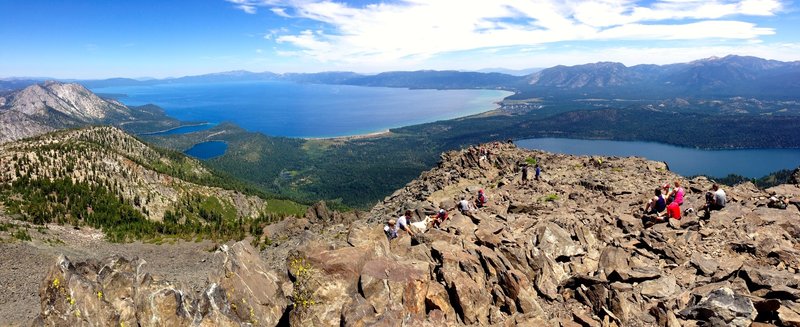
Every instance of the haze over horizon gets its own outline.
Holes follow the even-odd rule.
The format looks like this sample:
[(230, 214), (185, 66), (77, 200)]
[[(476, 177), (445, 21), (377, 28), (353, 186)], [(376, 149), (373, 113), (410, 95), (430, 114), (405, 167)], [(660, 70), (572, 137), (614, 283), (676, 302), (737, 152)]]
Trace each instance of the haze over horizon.
[(0, 77), (35, 76), (84, 79), (119, 77), (172, 77), (238, 70), (284, 72), (352, 71), (362, 73), (402, 70), (477, 70), (493, 67), (520, 69), (612, 61), (629, 65), (685, 62), (714, 56), (747, 55), (786, 61), (800, 60), (800, 12), (794, 2), (776, 0), (654, 1), (580, 1), (565, 3), (553, 0), (529, 1), (498, 0), (469, 2), (448, 0), (434, 1), (408, 0), (395, 1), (253, 0), (156, 1), (148, 0), (135, 2), (55, 1), (1, 2), (0, 11), (10, 13), (0, 24), (0, 35), (7, 45), (0, 54)]

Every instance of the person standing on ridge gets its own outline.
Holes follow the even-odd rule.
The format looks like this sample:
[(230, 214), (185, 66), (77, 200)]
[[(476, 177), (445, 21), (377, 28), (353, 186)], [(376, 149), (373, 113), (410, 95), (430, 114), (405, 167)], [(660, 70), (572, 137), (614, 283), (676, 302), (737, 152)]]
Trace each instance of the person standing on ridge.
[(522, 166), (522, 175), (521, 182), (522, 184), (526, 184), (527, 183), (528, 175), (528, 168), (529, 168), (527, 163), (523, 163)]
[(538, 164), (536, 164), (535, 167), (535, 180), (539, 181), (540, 177), (541, 170)]

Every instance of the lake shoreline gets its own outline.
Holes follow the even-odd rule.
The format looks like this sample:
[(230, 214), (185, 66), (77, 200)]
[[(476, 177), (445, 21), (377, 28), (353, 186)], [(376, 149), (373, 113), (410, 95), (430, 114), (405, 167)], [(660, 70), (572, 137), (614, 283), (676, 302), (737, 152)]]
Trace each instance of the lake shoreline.
[(167, 133), (181, 128), (192, 127), (204, 126), (209, 125), (214, 125), (214, 123), (206, 122), (202, 123), (190, 124), (175, 126), (177, 127), (170, 128), (163, 130), (151, 132), (136, 134), (138, 135), (145, 136), (149, 136), (158, 135), (163, 133)]
[(379, 137), (388, 136), (393, 133), (388, 129), (382, 131), (359, 134), (341, 136), (325, 137), (299, 137), (299, 139), (308, 140), (339, 140), (346, 141), (364, 139), (375, 138)]
[(722, 177), (734, 174), (752, 178), (760, 178), (773, 172), (785, 169), (789, 170), (797, 168), (800, 164), (800, 149), (792, 148), (761, 148), (739, 149), (729, 148), (716, 150), (677, 146), (672, 144), (644, 141), (626, 141), (545, 137), (539, 138), (518, 139), (513, 141), (518, 147), (579, 156), (640, 157), (655, 161), (661, 161), (667, 163), (672, 171), (685, 176), (701, 175), (706, 176)]
[[(466, 117), (499, 108), (498, 104), (515, 93), (505, 90), (483, 89), (418, 89), (322, 84), (302, 84), (291, 82), (267, 81), (253, 81), (240, 83), (180, 83), (164, 85), (104, 87), (92, 89), (94, 92), (106, 94), (128, 94), (121, 102), (131, 106), (154, 104), (162, 108), (168, 116), (184, 122), (232, 122), (249, 131), (260, 132), (265, 135), (303, 139), (346, 139), (375, 137), (375, 133), (384, 133), (390, 129)], [(170, 131), (166, 129), (146, 135)]]

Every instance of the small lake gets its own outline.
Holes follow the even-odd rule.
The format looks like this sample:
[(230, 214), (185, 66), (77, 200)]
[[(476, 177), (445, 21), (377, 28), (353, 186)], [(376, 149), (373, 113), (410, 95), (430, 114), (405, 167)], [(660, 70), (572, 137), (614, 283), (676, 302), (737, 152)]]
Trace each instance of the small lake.
[(163, 108), (169, 116), (185, 121), (197, 121), (216, 122), (231, 121), (248, 130), (275, 136), (300, 137), (325, 137), (355, 135), (382, 131), (392, 128), (461, 117), (496, 109), (496, 103), (512, 93), (498, 90), (416, 90), (397, 88), (310, 84), (303, 84), (280, 81), (250, 81), (246, 82), (203, 83), (174, 83), (153, 85), (95, 88), (91, 91), (106, 94), (126, 94), (118, 99), (127, 105), (155, 104)]
[(632, 156), (643, 157), (652, 160), (666, 162), (672, 171), (684, 176), (701, 175), (717, 177), (724, 177), (730, 174), (736, 174), (751, 178), (758, 178), (781, 169), (794, 169), (800, 166), (800, 149), (748, 149), (726, 150), (705, 150), (680, 147), (658, 143), (621, 141), (568, 139), (556, 138), (536, 138), (520, 140), (515, 142), (519, 147), (575, 155)]
[(183, 134), (195, 132), (204, 130), (209, 129), (217, 125), (216, 123), (206, 123), (204, 124), (190, 125), (178, 127), (162, 131), (149, 133), (144, 133), (140, 135), (149, 135), (153, 136), (164, 135), (170, 135)]
[(208, 159), (223, 155), (226, 151), (228, 146), (226, 142), (220, 141), (209, 141), (201, 143), (195, 145), (191, 148), (185, 151), (184, 153), (190, 156), (200, 159)]

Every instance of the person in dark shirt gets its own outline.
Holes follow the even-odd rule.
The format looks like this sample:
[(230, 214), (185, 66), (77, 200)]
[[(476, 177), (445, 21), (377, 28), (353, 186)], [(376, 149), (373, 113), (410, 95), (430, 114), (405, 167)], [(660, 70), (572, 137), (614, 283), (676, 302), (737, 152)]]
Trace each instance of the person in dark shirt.
[(521, 182), (522, 184), (526, 184), (528, 179), (528, 170), (529, 168), (527, 164), (523, 164), (522, 167), (522, 175)]
[(654, 192), (655, 196), (649, 200), (644, 210), (646, 214), (658, 214), (666, 209), (666, 202), (662, 195), (661, 189), (657, 188)]

